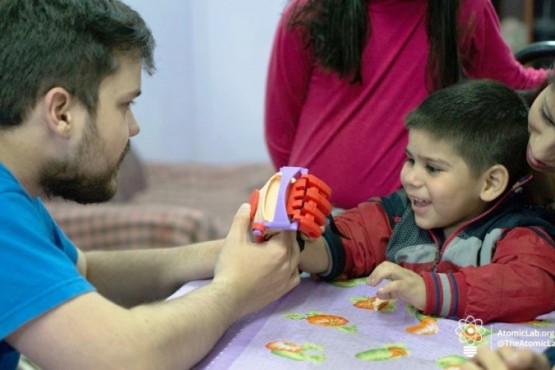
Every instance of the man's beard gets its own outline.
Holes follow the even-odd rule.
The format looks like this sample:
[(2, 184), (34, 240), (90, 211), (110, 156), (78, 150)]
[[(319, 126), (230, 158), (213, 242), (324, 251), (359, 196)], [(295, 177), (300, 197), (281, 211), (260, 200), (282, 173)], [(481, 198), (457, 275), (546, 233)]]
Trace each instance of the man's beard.
[(89, 122), (89, 129), (82, 139), (77, 155), (73, 160), (61, 161), (52, 161), (45, 166), (39, 178), (40, 185), (48, 198), (59, 197), (82, 204), (96, 203), (105, 202), (111, 199), (116, 194), (117, 188), (117, 174), (120, 166), (125, 156), (131, 147), (129, 140), (121, 156), (116, 164), (100, 172), (93, 174), (88, 174), (83, 172), (82, 168), (86, 166), (88, 161), (93, 161), (96, 157), (101, 156), (104, 150), (103, 145), (98, 135), (94, 122)]

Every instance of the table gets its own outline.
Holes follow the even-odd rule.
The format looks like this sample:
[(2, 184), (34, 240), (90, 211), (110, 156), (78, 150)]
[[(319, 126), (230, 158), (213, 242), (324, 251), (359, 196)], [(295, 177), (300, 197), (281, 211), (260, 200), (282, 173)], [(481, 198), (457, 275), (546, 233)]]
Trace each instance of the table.
[[(382, 301), (375, 298), (376, 289), (365, 284), (365, 279), (357, 279), (344, 282), (318, 282), (304, 277), (299, 286), (276, 302), (257, 312), (247, 316), (232, 325), (210, 353), (198, 365), (194, 369), (357, 369), (370, 367), (374, 369), (457, 369), (481, 344), (497, 348), (503, 345), (526, 347), (541, 351), (554, 344), (555, 330), (555, 311), (529, 322), (520, 324), (494, 323), (482, 325), (479, 319), (470, 317), (463, 320), (432, 317), (423, 315), (411, 306), (399, 301)], [(170, 298), (179, 296), (208, 282), (200, 281), (186, 284)]]

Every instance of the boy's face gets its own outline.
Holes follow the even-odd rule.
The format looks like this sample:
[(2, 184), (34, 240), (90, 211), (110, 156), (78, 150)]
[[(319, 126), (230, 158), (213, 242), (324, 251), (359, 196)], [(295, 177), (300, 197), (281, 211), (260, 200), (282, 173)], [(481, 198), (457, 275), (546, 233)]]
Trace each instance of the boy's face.
[(546, 87), (533, 103), (529, 113), (528, 126), (530, 134), (527, 155), (528, 162), (534, 169), (544, 172), (555, 172), (555, 84), (551, 83), (548, 87)]
[(406, 150), (407, 158), (401, 171), (401, 181), (411, 203), (417, 225), (424, 229), (443, 228), (446, 236), (450, 235), (458, 226), (483, 212), (486, 206), (480, 197), (483, 182), (481, 178), (472, 174), (469, 167), (460, 155), (455, 152), (449, 142), (435, 139), (425, 131), (421, 130), (409, 129), (408, 144)]

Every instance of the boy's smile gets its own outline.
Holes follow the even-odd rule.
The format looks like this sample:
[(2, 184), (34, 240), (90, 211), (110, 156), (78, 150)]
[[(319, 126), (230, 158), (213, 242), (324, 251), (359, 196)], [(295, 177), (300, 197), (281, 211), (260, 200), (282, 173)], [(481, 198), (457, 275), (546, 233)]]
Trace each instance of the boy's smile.
[(431, 202), (419, 198), (415, 198), (409, 197), (411, 201), (412, 208), (415, 214), (424, 214), (429, 207), (431, 206)]

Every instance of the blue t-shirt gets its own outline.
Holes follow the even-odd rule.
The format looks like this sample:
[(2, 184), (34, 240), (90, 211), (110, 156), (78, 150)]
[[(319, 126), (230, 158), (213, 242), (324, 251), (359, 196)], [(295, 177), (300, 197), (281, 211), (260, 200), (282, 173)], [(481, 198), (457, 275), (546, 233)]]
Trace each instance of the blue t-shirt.
[(30, 198), (15, 177), (0, 163), (0, 370), (15, 370), (19, 359), (19, 353), (3, 340), (23, 325), (59, 305), (77, 296), (94, 290), (91, 284), (79, 274), (76, 265), (78, 256), (76, 248), (51, 217), (39, 198)]

